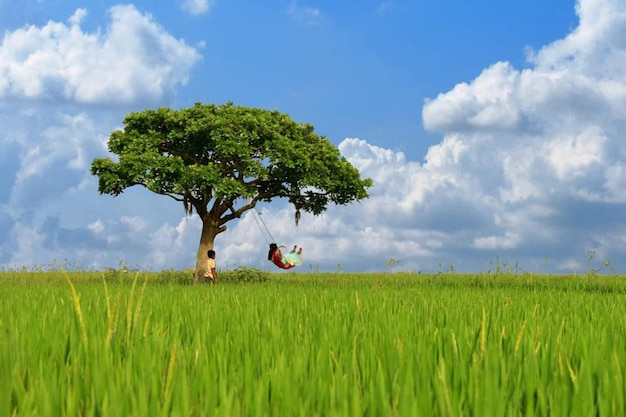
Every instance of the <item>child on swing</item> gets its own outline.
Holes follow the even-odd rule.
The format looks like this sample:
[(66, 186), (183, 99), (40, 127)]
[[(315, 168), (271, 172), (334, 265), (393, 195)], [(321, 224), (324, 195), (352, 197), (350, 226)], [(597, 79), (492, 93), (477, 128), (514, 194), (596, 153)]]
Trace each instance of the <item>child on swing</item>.
[(303, 249), (295, 245), (291, 251), (284, 255), (276, 243), (271, 243), (270, 248), (268, 254), (268, 260), (272, 261), (277, 267), (284, 269), (289, 269), (302, 264), (302, 260), (301, 257)]

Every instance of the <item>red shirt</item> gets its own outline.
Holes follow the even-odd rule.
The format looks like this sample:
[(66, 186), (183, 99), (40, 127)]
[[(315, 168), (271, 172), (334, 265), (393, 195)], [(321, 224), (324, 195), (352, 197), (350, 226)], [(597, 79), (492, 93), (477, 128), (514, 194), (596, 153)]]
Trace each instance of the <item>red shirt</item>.
[(294, 267), (295, 265), (288, 264), (284, 264), (282, 261), (282, 255), (280, 251), (276, 250), (272, 256), (272, 262), (278, 267), (282, 269), (289, 269)]

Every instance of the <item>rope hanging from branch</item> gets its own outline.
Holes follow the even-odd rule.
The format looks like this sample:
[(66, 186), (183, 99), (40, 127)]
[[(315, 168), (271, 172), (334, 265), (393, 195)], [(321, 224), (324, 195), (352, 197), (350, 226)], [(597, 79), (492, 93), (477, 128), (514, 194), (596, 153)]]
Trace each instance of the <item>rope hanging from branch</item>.
[(272, 235), (269, 229), (265, 223), (261, 215), (255, 208), (252, 209), (252, 214), (255, 221), (260, 229), (262, 234), (264, 238), (268, 244), (275, 242), (275, 240)]

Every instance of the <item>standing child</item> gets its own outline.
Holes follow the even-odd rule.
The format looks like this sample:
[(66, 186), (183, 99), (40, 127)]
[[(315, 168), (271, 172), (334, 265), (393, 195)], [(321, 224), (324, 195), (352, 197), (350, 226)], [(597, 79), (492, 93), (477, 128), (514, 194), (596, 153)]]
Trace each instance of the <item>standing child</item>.
[(215, 262), (216, 252), (213, 250), (208, 250), (207, 255), (208, 256), (207, 265), (205, 273), (205, 278), (209, 280), (213, 283), (217, 283), (216, 260)]

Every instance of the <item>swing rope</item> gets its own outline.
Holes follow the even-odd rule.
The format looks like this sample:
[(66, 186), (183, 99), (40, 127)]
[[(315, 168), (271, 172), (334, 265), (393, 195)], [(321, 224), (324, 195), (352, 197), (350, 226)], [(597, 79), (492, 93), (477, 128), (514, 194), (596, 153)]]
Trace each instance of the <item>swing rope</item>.
[[(255, 221), (259, 227), (264, 238), (268, 244), (275, 242), (275, 241), (272, 235), (264, 221), (261, 215), (256, 209), (257, 208), (253, 208), (252, 210)], [(270, 239), (269, 241), (268, 239), (268, 235)]]

